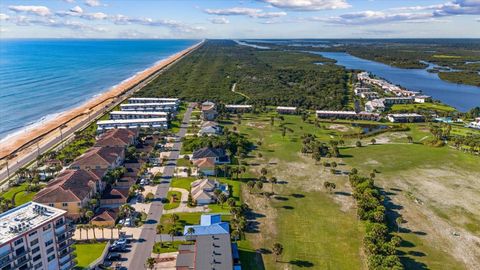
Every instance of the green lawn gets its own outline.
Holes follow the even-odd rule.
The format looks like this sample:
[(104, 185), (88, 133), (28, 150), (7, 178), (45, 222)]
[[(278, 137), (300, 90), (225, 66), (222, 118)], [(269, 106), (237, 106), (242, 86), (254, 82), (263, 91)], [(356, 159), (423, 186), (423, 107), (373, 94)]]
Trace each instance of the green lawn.
[(180, 178), (174, 178), (170, 186), (170, 187), (181, 188), (188, 190), (190, 190), (191, 184), (191, 182), (195, 181), (197, 179), (194, 177), (184, 177)]
[(452, 107), (444, 104), (432, 103), (415, 103), (413, 104), (396, 104), (392, 106), (391, 110), (392, 112), (399, 111), (406, 111), (425, 110), (429, 110), (447, 112), (452, 112), (456, 109)]
[(78, 264), (77, 263), (76, 269), (82, 269), (86, 268), (93, 262), (101, 256), (105, 248), (106, 244), (106, 242), (99, 242), (95, 243), (75, 244), (74, 246), (76, 249), (77, 258)]
[(195, 242), (183, 241), (175, 241), (173, 242), (166, 242), (164, 243), (156, 242), (153, 248), (153, 253), (160, 254), (165, 253), (174, 252), (178, 251), (178, 246), (180, 245), (187, 244), (191, 244)]
[[(183, 228), (187, 225), (195, 225), (200, 223), (200, 216), (204, 213), (198, 212), (194, 212), (192, 213), (177, 213), (178, 217), (179, 215), (179, 219), (177, 222), (175, 226), (176, 227), (178, 231), (183, 233)], [(169, 232), (169, 230), (174, 226), (171, 222), (170, 218), (173, 214), (164, 214), (161, 218), (160, 222), (164, 227), (164, 232), (165, 234)], [(229, 221), (231, 216), (227, 215), (222, 215), (222, 221)]]
[[(164, 205), (164, 210), (170, 210), (179, 207), (181, 200), (181, 192), (175, 191), (169, 191), (167, 195), (168, 201), (168, 203)], [(174, 195), (176, 198), (176, 200), (173, 199)]]
[(171, 130), (173, 133), (177, 133), (180, 129), (181, 124), (183, 120), (184, 115), (187, 109), (187, 105), (186, 104), (182, 102), (179, 107), (178, 112), (176, 118), (176, 120), (172, 121), (171, 120), (170, 126)]
[(2, 197), (8, 200), (12, 200), (15, 195), (15, 206), (18, 206), (31, 201), (37, 192), (27, 192), (26, 189), (28, 185), (24, 183), (10, 188), (5, 192), (1, 194), (0, 195)]
[(186, 159), (182, 156), (178, 159), (177, 160), (177, 166), (180, 167), (191, 167), (193, 166), (191, 162), (191, 161)]

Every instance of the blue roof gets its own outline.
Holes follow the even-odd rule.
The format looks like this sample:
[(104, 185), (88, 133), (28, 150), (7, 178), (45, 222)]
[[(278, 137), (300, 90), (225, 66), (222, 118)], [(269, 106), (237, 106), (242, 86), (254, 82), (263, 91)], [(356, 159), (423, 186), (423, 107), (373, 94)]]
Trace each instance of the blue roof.
[(194, 229), (194, 233), (191, 235), (208, 235), (225, 234), (229, 234), (229, 224), (226, 222), (220, 222), (222, 223), (218, 223), (206, 226), (199, 225), (185, 226), (184, 231), (184, 235), (189, 235), (188, 232), (189, 227)]
[(205, 226), (207, 226), (218, 223), (221, 223), (221, 215), (219, 214), (202, 214), (201, 217), (200, 225)]
[(234, 260), (237, 259), (239, 259), (240, 258), (239, 253), (238, 247), (237, 243), (233, 243), (231, 244), (232, 248), (232, 256)]

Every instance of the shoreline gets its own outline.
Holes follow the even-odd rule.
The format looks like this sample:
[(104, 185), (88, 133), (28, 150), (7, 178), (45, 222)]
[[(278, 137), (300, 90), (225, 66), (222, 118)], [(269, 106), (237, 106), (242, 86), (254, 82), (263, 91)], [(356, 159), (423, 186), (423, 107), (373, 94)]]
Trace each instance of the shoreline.
[(167, 67), (203, 44), (203, 40), (191, 46), (166, 58), (158, 60), (151, 66), (143, 70), (136, 73), (130, 77), (123, 80), (103, 92), (97, 94), (77, 106), (58, 113), (50, 119), (40, 120), (10, 134), (0, 140), (0, 159), (5, 160), (7, 156), (15, 155), (20, 158), (20, 153), (31, 144), (38, 140), (38, 144), (46, 143), (53, 134), (51, 133), (60, 133), (60, 126), (63, 133), (69, 132), (72, 128), (81, 122), (89, 119), (91, 115), (95, 115), (104, 110), (117, 99), (121, 96), (134, 88), (156, 73)]

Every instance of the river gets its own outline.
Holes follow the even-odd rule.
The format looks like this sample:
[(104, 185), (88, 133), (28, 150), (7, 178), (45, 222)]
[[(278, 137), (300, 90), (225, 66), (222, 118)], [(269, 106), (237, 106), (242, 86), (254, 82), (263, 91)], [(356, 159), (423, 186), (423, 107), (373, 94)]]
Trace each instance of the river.
[(353, 69), (364, 70), (393, 83), (414, 91), (419, 91), (456, 108), (461, 111), (465, 112), (472, 108), (480, 105), (480, 87), (452, 83), (441, 80), (436, 73), (431, 73), (424, 69), (406, 69), (398, 68), (378, 62), (362, 59), (351, 55), (347, 53), (337, 52), (310, 52), (321, 55), (327, 58), (335, 59), (338, 65), (342, 65), (349, 69)]

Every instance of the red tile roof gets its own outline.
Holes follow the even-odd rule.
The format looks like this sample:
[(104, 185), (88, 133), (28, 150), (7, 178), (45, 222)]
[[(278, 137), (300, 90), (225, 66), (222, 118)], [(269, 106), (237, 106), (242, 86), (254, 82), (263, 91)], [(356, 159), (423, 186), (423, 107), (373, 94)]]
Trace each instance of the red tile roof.
[(40, 203), (78, 202), (86, 198), (94, 188), (97, 182), (99, 182), (105, 174), (106, 170), (96, 169), (94, 170), (66, 170), (61, 173), (53, 180), (46, 187), (36, 194), (33, 200)]
[(86, 152), (74, 161), (71, 166), (73, 167), (86, 166), (91, 166), (93, 169), (97, 166), (104, 167), (108, 167), (113, 164), (114, 164), (116, 160), (120, 157), (124, 157), (125, 148), (121, 147), (92, 147)]
[(111, 129), (99, 136), (95, 145), (98, 146), (120, 146), (125, 147), (131, 144), (136, 136), (137, 138), (137, 132), (133, 130), (127, 129)]

